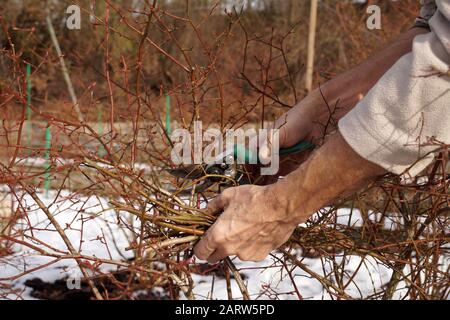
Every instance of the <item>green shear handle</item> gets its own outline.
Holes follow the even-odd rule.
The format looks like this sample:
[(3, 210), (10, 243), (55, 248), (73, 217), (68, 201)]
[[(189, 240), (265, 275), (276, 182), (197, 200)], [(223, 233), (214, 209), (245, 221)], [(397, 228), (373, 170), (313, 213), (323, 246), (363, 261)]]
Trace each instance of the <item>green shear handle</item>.
[[(245, 163), (249, 164), (254, 163), (252, 164), (259, 163), (259, 155), (258, 157), (259, 149), (257, 154), (255, 154), (250, 150), (241, 145), (234, 145), (234, 155), (235, 159), (245, 159)], [(304, 151), (315, 148), (315, 146), (312, 142), (306, 141), (302, 141), (291, 147), (287, 148), (283, 148), (279, 150), (279, 155), (284, 156)]]
[(282, 156), (296, 153), (304, 151), (315, 148), (315, 146), (312, 142), (306, 141), (302, 141), (291, 147), (287, 148), (280, 149), (280, 155), (282, 155)]

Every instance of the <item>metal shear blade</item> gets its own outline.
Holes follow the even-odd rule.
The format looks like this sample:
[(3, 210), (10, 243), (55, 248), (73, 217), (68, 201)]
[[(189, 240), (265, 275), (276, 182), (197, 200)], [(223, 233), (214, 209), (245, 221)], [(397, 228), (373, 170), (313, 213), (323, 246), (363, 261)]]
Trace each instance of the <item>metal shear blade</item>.
[(232, 180), (234, 181), (236, 177), (236, 172), (234, 163), (230, 165), (224, 164), (216, 164), (212, 165), (201, 165), (181, 167), (176, 169), (171, 169), (165, 170), (174, 177), (191, 182), (192, 186), (187, 189), (181, 191), (182, 194), (200, 193), (205, 191), (214, 185), (225, 186), (228, 184), (233, 185)]
[(167, 172), (174, 177), (189, 180), (194, 180), (199, 179), (204, 176), (205, 176), (206, 172), (205, 167), (204, 165), (192, 165), (190, 166), (182, 167), (174, 169), (166, 169)]
[(182, 167), (174, 169), (166, 169), (167, 172), (172, 176), (176, 178), (182, 179), (183, 185), (186, 185), (185, 182), (189, 182), (188, 187), (184, 189), (183, 188), (169, 191), (182, 195), (190, 195), (194, 192), (197, 193), (201, 193), (205, 191), (215, 184), (208, 178), (207, 165), (192, 165), (190, 166)]

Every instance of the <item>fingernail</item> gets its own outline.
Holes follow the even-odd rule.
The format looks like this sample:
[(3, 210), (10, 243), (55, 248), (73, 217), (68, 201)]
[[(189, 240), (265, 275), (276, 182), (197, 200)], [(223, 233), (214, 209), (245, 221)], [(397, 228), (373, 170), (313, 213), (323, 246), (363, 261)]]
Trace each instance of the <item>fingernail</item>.
[(270, 158), (269, 155), (269, 149), (265, 143), (260, 149), (259, 154), (260, 161), (266, 161)]

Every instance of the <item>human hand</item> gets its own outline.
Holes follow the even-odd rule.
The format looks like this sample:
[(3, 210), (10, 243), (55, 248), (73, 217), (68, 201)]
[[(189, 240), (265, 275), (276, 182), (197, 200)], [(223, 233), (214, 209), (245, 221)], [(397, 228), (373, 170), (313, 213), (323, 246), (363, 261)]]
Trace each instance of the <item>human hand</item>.
[(286, 242), (292, 234), (298, 223), (303, 221), (292, 216), (289, 210), (289, 202), (286, 196), (280, 194), (281, 191), (276, 194), (273, 186), (258, 186), (250, 185), (227, 189), (220, 195), (209, 203), (206, 211), (210, 214), (224, 212), (195, 247), (194, 251), (197, 257), (211, 263), (215, 263), (229, 256), (236, 256), (245, 261), (262, 261), (274, 250)]
[[(302, 102), (279, 118), (272, 127), (279, 130), (279, 149), (291, 147), (301, 141), (314, 141), (322, 136), (321, 127), (316, 112), (313, 111), (316, 105), (311, 97), (307, 97)], [(280, 161), (279, 171), (276, 175), (270, 176), (262, 176), (254, 175), (257, 177), (256, 184), (263, 185), (268, 185), (277, 182), (279, 176), (285, 176), (297, 169), (311, 154), (310, 150), (307, 151), (281, 156)], [(260, 160), (264, 163), (268, 163), (271, 158), (272, 138), (269, 134), (268, 141), (264, 141), (259, 150), (259, 154)]]

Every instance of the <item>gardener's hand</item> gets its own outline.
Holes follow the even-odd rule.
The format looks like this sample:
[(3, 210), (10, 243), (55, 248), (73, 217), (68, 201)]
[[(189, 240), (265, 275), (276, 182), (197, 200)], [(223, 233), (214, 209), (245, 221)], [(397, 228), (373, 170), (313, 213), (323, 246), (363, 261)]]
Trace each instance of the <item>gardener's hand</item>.
[(266, 187), (254, 186), (244, 186), (227, 190), (211, 202), (207, 210), (211, 213), (224, 212), (194, 249), (197, 256), (202, 259), (206, 259), (211, 262), (216, 262), (230, 255), (236, 255), (243, 260), (259, 261), (263, 259), (272, 251), (287, 241), (297, 225), (307, 220), (310, 215), (322, 207), (334, 201), (344, 194), (356, 191), (368, 182), (386, 173), (385, 169), (361, 157), (347, 143), (339, 132), (328, 138), (324, 145), (317, 149), (306, 162), (295, 171), (276, 183)]
[[(302, 102), (279, 118), (274, 124), (273, 129), (279, 129), (279, 148), (286, 148), (290, 147), (301, 141), (316, 141), (316, 139), (322, 137), (321, 129), (323, 128), (318, 122), (316, 114), (314, 112), (316, 106), (311, 98), (307, 96)], [(310, 150), (281, 157), (279, 171), (276, 175), (258, 176), (259, 166), (252, 171), (254, 177), (258, 177), (256, 183), (260, 185), (269, 185), (277, 182), (279, 176), (285, 176), (297, 169), (310, 155)], [(272, 147), (269, 135), (269, 141), (264, 141), (260, 148), (259, 153), (261, 161), (269, 161)]]
[(210, 214), (223, 212), (216, 222), (208, 231), (194, 249), (196, 256), (211, 263), (215, 263), (229, 256), (237, 255), (243, 261), (260, 261), (265, 259), (271, 252), (287, 241), (297, 225), (299, 221), (293, 221), (288, 209), (288, 197), (275, 193), (272, 186), (242, 186), (240, 187), (227, 189), (220, 195), (208, 204), (207, 210)]
[[(317, 121), (315, 114), (310, 110), (313, 105), (308, 98), (298, 105), (290, 110), (279, 118), (277, 120), (274, 124), (273, 128), (279, 130), (279, 148), (286, 148), (291, 147), (301, 141), (310, 141), (322, 136), (321, 128)], [(261, 159), (266, 160), (270, 159), (271, 142), (269, 136), (269, 142), (265, 141), (260, 148), (260, 155)]]

